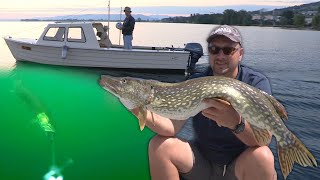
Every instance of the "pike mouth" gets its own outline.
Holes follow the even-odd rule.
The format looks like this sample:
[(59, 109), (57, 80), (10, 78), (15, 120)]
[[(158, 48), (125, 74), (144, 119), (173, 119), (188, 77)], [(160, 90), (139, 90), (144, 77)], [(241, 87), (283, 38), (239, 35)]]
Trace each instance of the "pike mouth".
[(106, 90), (115, 95), (117, 94), (117, 81), (115, 80), (110, 76), (105, 75), (101, 75), (99, 82), (100, 86), (104, 88)]

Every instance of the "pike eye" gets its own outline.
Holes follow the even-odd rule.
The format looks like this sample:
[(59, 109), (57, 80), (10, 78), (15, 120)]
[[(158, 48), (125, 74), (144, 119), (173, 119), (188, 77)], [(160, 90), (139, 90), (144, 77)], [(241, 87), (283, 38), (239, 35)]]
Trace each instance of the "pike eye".
[(125, 79), (123, 79), (122, 82), (125, 83), (128, 81)]

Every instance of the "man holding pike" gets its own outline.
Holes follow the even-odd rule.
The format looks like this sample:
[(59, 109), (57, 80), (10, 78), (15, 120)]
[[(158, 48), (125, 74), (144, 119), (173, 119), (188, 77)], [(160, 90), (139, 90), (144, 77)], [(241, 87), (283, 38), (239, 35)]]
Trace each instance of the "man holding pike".
[[(233, 179), (244, 180), (274, 180), (277, 176), (274, 167), (274, 157), (268, 146), (259, 146), (248, 123), (228, 102), (217, 99), (206, 99), (205, 102), (211, 106), (195, 116), (192, 120), (184, 121), (177, 121), (166, 118), (148, 111), (146, 125), (157, 134), (149, 143), (149, 154), (150, 172), (153, 180), (172, 180), (182, 178), (188, 180), (198, 179), (201, 180), (217, 180), (224, 179), (229, 180)], [(210, 67), (204, 72), (200, 74), (196, 74), (190, 78), (209, 76), (223, 76), (237, 79), (271, 94), (271, 89), (268, 79), (262, 74), (240, 64), (244, 53), (241, 36), (238, 30), (230, 26), (224, 25), (215, 28), (209, 35), (207, 39), (208, 45)], [(185, 141), (186, 134), (195, 137), (191, 140)], [(133, 108), (132, 112), (137, 115), (137, 110)]]

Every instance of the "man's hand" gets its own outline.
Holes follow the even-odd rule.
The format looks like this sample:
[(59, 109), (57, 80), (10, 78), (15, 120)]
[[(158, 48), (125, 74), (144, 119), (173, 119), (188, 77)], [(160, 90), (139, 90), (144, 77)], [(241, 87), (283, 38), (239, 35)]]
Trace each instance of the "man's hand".
[(210, 99), (206, 99), (203, 101), (209, 105), (209, 108), (206, 109), (202, 111), (202, 114), (206, 117), (214, 121), (220, 126), (226, 127), (230, 129), (235, 129), (236, 125), (240, 123), (241, 119), (240, 115), (237, 112), (232, 106), (229, 102), (219, 99), (211, 98)]

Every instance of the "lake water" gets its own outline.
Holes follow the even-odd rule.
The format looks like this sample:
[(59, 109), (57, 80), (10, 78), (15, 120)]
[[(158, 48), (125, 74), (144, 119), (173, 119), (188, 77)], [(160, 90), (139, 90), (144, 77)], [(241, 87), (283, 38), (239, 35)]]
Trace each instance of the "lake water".
[[(120, 103), (117, 99), (103, 90), (97, 83), (100, 74), (107, 73), (103, 70), (54, 66), (29, 63), (16, 63), (2, 38), (0, 44), (0, 175), (0, 179), (31, 180), (40, 179), (48, 172), (52, 162), (52, 152), (55, 152), (55, 160), (57, 165), (61, 167), (65, 166), (62, 172), (65, 179), (134, 179), (145, 180), (150, 179), (149, 175), (147, 151), (148, 141), (154, 134), (149, 130), (139, 131), (137, 120)], [(248, 27), (239, 27), (244, 39), (245, 54), (243, 63), (264, 73), (270, 80), (273, 91), (273, 95), (283, 103), (289, 115), (289, 119), (286, 123), (289, 129), (295, 133), (320, 162), (320, 64), (320, 32), (315, 31), (293, 30), (274, 28)], [(182, 47), (189, 42), (199, 42), (206, 48), (205, 37), (215, 25), (137, 23), (134, 34), (133, 45), (167, 46)], [(39, 38), (47, 22), (0, 22), (0, 36)], [(305, 168), (295, 164), (293, 172), (288, 176), (287, 180), (310, 179), (320, 179), (320, 168)], [(50, 138), (50, 133), (45, 133), (46, 127), (39, 121), (44, 113), (55, 129), (54, 145), (52, 149)], [(117, 44), (119, 40), (119, 32), (114, 28), (115, 24), (111, 23), (110, 37), (113, 43)], [(169, 80), (174, 80), (182, 77), (163, 74), (158, 76), (149, 75), (150, 78)], [(276, 168), (278, 173), (278, 178), (283, 180), (276, 157)], [(270, 146), (277, 157), (274, 140)]]

